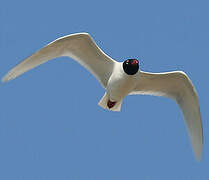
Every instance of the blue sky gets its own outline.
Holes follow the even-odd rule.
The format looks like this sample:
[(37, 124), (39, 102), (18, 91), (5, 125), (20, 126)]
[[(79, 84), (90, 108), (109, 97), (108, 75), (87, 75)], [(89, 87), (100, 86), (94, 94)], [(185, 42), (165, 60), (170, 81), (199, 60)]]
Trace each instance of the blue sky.
[(209, 142), (208, 104), (209, 80), (209, 1), (181, 0), (169, 1), (165, 0), (115, 1), (79, 1), (64, 0), (56, 1), (43, 0), (29, 1), (23, 0), (21, 1), (2, 1), (0, 8), (0, 20), (1, 24), (0, 33), (0, 73), (1, 77), (11, 68), (26, 57), (56, 38), (76, 32), (89, 32), (102, 50), (116, 60), (122, 61), (128, 58), (138, 58), (141, 63), (141, 69), (145, 71), (158, 72), (177, 70), (182, 70), (186, 72), (193, 82), (198, 92), (204, 131), (204, 149), (202, 161), (199, 163), (195, 160), (181, 112), (175, 102), (169, 99), (149, 96), (130, 96), (125, 98), (121, 113), (108, 112), (100, 108), (97, 103), (104, 94), (104, 90), (93, 76), (86, 70), (74, 61), (65, 57), (51, 61), (6, 84), (0, 84), (1, 98), (0, 105), (1, 109), (0, 118), (0, 179), (9, 180), (55, 180), (59, 179), (66, 180), (140, 180), (160, 180), (164, 179), (177, 180), (207, 180), (209, 176), (208, 168), (209, 164)]

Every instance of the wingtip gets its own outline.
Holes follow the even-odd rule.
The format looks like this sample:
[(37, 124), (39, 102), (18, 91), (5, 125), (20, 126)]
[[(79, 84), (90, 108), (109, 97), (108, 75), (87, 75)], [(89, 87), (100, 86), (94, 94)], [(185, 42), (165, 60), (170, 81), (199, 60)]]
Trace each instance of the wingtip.
[(193, 151), (196, 159), (199, 163), (200, 162), (202, 158), (202, 145), (197, 148), (194, 147)]
[(196, 159), (199, 163), (201, 161), (202, 157), (201, 155), (197, 156), (196, 154)]
[(1, 80), (2, 83), (4, 83), (10, 80), (9, 79), (7, 76), (4, 76)]
[(196, 151), (195, 156), (197, 161), (200, 162), (202, 158), (202, 151), (197, 153)]
[(9, 72), (4, 76), (2, 76), (4, 77), (0, 80), (4, 83), (13, 79), (11, 72)]

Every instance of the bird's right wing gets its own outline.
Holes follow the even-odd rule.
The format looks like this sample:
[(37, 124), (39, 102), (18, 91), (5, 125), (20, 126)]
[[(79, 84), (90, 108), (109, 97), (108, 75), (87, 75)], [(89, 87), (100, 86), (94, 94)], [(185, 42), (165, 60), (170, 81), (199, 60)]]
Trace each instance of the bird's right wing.
[(105, 88), (109, 78), (111, 76), (115, 61), (104, 53), (96, 44), (89, 34), (85, 33), (78, 33), (62, 37), (52, 42), (29, 57), (12, 69), (4, 76), (2, 80), (3, 82), (11, 80), (17, 77), (27, 71), (39, 65), (57, 57), (64, 56), (68, 56), (74, 59), (90, 71), (99, 81)]
[(161, 96), (165, 96), (174, 99), (178, 104), (182, 110), (187, 127), (193, 148), (197, 159), (199, 160), (201, 159), (202, 151), (203, 137), (202, 124), (198, 98), (196, 91), (190, 79), (184, 72), (178, 71), (163, 73), (150, 73), (142, 71), (139, 75), (138, 81), (136, 87), (131, 94), (141, 94)]

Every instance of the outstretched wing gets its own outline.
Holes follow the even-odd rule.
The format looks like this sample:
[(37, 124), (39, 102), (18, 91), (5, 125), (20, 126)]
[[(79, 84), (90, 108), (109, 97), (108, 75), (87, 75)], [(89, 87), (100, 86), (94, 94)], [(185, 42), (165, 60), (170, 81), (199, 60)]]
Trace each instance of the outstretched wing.
[(108, 56), (96, 45), (94, 41), (89, 34), (85, 33), (78, 33), (62, 37), (52, 42), (29, 57), (23, 61), (11, 70), (4, 76), (2, 80), (3, 82), (11, 80), (17, 77), (27, 71), (33, 68), (54, 58), (62, 56), (69, 56), (77, 61), (91, 72), (100, 82), (105, 88), (109, 78), (112, 72), (115, 61)]
[(202, 125), (200, 110), (199, 106), (198, 97), (195, 89), (191, 81), (187, 75), (183, 72), (179, 71), (173, 71), (175, 72), (159, 73), (155, 73), (141, 72), (138, 79), (137, 85), (131, 94), (144, 94), (149, 95), (164, 96), (169, 97), (173, 99), (177, 102), (181, 109), (186, 123), (189, 134), (196, 158), (199, 160), (201, 159), (202, 151), (203, 138)]

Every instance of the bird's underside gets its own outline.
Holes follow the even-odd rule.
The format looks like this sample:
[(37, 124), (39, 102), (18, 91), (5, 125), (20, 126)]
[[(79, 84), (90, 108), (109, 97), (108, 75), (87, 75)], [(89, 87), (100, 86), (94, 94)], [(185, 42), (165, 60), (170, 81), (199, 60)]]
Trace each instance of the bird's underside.
[[(2, 80), (3, 82), (11, 80), (33, 68), (52, 59), (62, 56), (68, 56), (75, 60), (87, 69), (94, 75), (104, 88), (107, 88), (108, 82), (114, 70), (114, 67), (117, 62), (105, 54), (96, 44), (89, 34), (85, 33), (79, 33), (60, 38), (52, 42), (23, 61), (7, 73)], [(198, 99), (196, 91), (191, 81), (185, 73), (179, 71), (163, 73), (151, 73), (140, 71), (137, 79), (136, 86), (130, 94), (140, 94), (161, 96), (165, 96), (174, 99), (180, 107), (184, 117), (195, 154), (197, 159), (200, 160), (202, 153), (203, 136), (202, 131), (202, 125), (200, 111)], [(98, 104), (102, 107), (114, 111), (120, 111), (123, 99), (116, 102), (111, 100), (106, 92)]]

